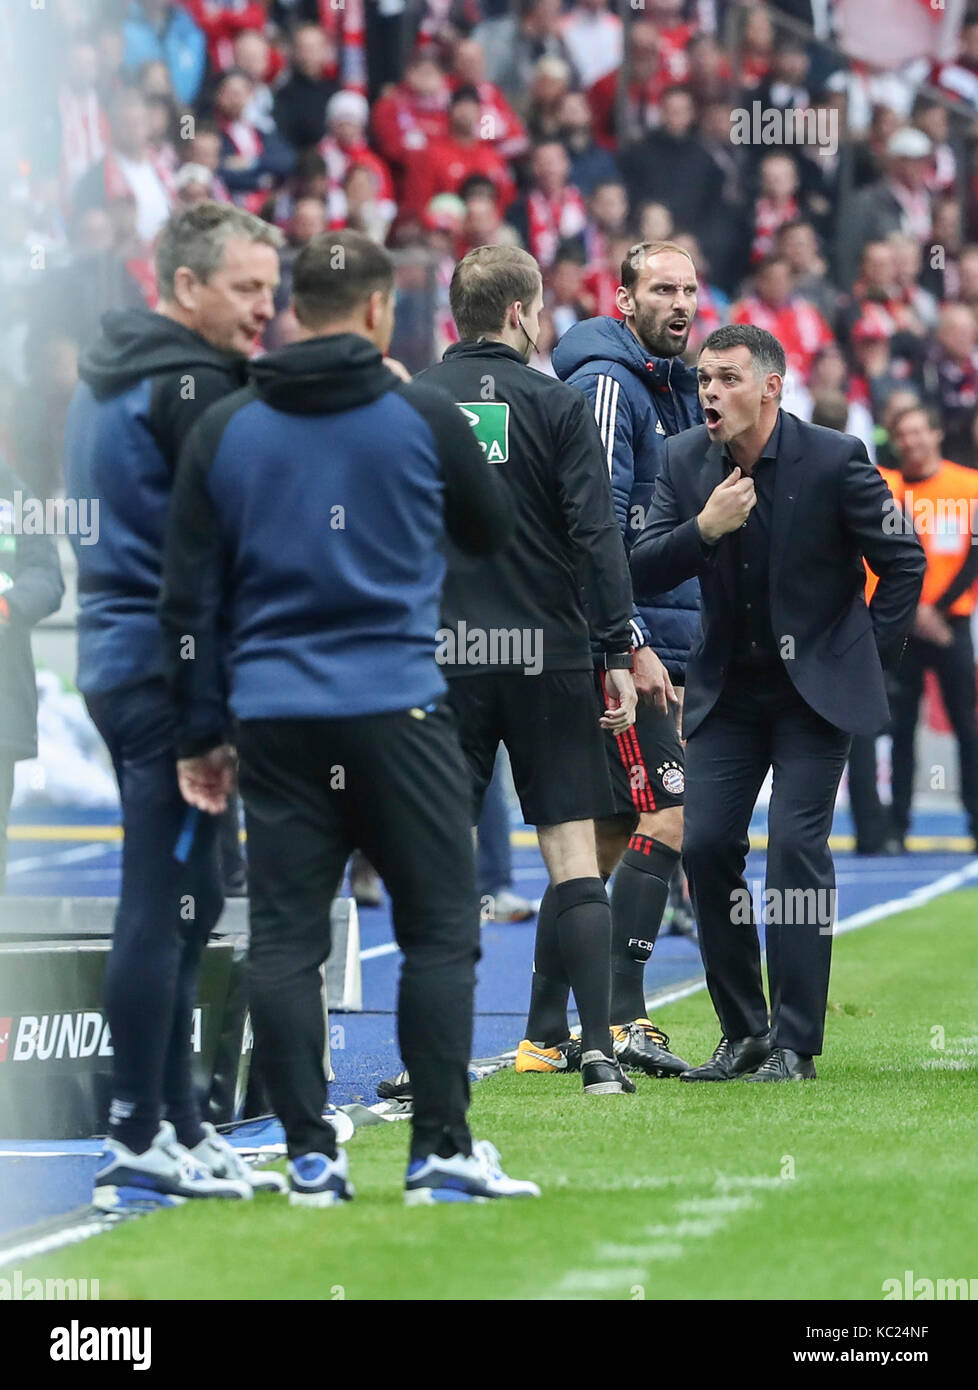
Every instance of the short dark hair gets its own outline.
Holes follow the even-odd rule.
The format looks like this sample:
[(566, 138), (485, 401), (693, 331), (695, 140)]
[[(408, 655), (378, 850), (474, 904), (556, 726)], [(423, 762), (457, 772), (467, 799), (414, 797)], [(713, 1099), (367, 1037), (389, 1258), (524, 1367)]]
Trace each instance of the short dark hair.
[(350, 229), (323, 233), (311, 240), (298, 255), (294, 263), (292, 296), (296, 316), (305, 328), (317, 328), (347, 317), (367, 301), (374, 292), (391, 293), (394, 281), (394, 266), (388, 251), (364, 234)]
[(450, 307), (462, 340), (473, 340), (502, 329), (508, 308), (517, 301), (529, 306), (540, 290), (541, 273), (538, 263), (528, 252), (514, 246), (483, 246), (471, 249), (456, 266), (450, 288)]
[(561, 241), (558, 245), (553, 264), (554, 266), (563, 262), (571, 262), (582, 267), (587, 265), (588, 261), (586, 251), (577, 238), (568, 238)]
[(850, 407), (844, 393), (836, 391), (828, 391), (817, 394), (814, 399), (811, 423), (845, 433)]
[(328, 172), (324, 157), (315, 149), (306, 149), (298, 152), (293, 172), (294, 180), (300, 183), (323, 177)]
[(472, 196), (487, 196), (498, 203), (499, 192), (497, 186), (485, 175), (476, 173), (467, 177), (457, 190), (457, 195), (466, 203)]
[(674, 96), (679, 95), (689, 98), (695, 104), (695, 99), (692, 92), (689, 87), (680, 83), (673, 83), (665, 87), (661, 93), (659, 99), (660, 104), (667, 99)]
[(467, 102), (474, 103), (481, 106), (481, 98), (477, 89), (473, 84), (459, 86), (453, 93), (448, 104), (452, 107), (462, 102)]
[(754, 274), (755, 280), (764, 273), (773, 268), (779, 265), (783, 265), (790, 271), (790, 266), (785, 256), (780, 251), (772, 251), (763, 257), (754, 269)]
[(759, 374), (778, 373), (783, 379), (787, 371), (785, 350), (776, 337), (770, 332), (750, 324), (724, 326), (710, 333), (701, 346), (699, 356), (706, 352), (724, 352), (739, 347), (746, 347)]
[(608, 187), (614, 187), (620, 189), (625, 193), (627, 202), (627, 190), (624, 183), (621, 178), (613, 175), (599, 178), (592, 187), (588, 196), (589, 201), (593, 199), (601, 189)]
[(913, 405), (907, 406), (898, 412), (891, 422), (888, 435), (892, 438), (903, 421), (912, 415), (923, 414), (932, 430), (938, 430), (943, 436), (944, 430), (944, 421), (940, 410), (934, 406), (923, 402), (919, 402)]
[(776, 241), (779, 245), (789, 234), (802, 228), (806, 228), (814, 233), (818, 242), (818, 235), (813, 223), (805, 218), (801, 217), (795, 217), (784, 222), (778, 227), (775, 235)]

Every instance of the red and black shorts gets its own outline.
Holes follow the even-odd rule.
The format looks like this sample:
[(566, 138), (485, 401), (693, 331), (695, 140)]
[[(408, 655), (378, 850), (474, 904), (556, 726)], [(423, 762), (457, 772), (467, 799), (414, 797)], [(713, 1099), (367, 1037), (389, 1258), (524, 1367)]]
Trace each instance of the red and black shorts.
[[(621, 735), (605, 734), (606, 753), (614, 797), (616, 815), (639, 814), (683, 805), (685, 785), (684, 751), (679, 735), (677, 710), (673, 707), (664, 715), (650, 705), (640, 702), (637, 707), (635, 724)], [(603, 688), (603, 671), (596, 673), (596, 690), (602, 711), (605, 707)]]

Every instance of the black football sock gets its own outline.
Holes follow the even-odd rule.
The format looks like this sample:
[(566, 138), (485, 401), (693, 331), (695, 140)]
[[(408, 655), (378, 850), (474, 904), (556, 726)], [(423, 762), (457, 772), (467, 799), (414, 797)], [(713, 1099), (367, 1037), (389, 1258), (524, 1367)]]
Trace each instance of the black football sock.
[(612, 963), (610, 1020), (613, 1025), (624, 1024), (645, 1016), (644, 971), (657, 937), (668, 895), (669, 882), (681, 853), (653, 838), (637, 833), (632, 836), (615, 875), (611, 896), (611, 953)]
[(568, 1038), (570, 1032), (567, 1013), (570, 985), (565, 969), (557, 934), (555, 896), (553, 887), (548, 885), (538, 912), (530, 1002), (525, 1037), (540, 1046), (550, 1047)]
[(609, 1021), (611, 912), (603, 882), (598, 876), (570, 880), (555, 886), (554, 893), (557, 936), (565, 970), (573, 991), (581, 1025), (582, 1052), (597, 1050), (608, 1056), (612, 1056)]

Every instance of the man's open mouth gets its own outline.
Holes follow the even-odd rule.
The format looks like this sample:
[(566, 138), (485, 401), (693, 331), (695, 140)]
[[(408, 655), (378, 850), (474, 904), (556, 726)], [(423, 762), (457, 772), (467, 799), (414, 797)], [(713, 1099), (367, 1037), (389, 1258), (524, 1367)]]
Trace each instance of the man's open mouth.
[(722, 418), (719, 411), (711, 407), (707, 407), (704, 411), (705, 421), (709, 427), (715, 427), (720, 423)]
[(678, 336), (686, 332), (689, 325), (689, 320), (685, 318), (676, 318), (668, 323), (669, 331)]

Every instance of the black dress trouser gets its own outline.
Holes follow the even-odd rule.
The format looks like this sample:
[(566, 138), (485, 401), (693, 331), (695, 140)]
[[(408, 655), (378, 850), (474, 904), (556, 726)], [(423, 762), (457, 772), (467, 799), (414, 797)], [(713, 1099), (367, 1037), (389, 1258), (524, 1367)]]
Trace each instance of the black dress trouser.
[(970, 834), (978, 839), (978, 719), (976, 715), (975, 659), (968, 615), (949, 619), (954, 641), (946, 648), (911, 636), (896, 674), (892, 700), (892, 746), (893, 820), (897, 835), (905, 836), (909, 828), (915, 768), (915, 738), (925, 674), (931, 668), (936, 674), (946, 712), (958, 745), (960, 795), (968, 820)]
[(850, 810), (854, 828), (857, 852), (868, 854), (880, 853), (887, 838), (888, 824), (888, 812), (880, 800), (877, 781), (878, 771), (875, 736), (861, 735), (852, 737), (848, 769)]
[(849, 751), (849, 736), (817, 715), (796, 691), (780, 662), (777, 668), (731, 672), (715, 707), (687, 742), (684, 860), (697, 921), (708, 988), (725, 1036), (734, 1040), (766, 1033), (769, 1025), (761, 973), (759, 941), (744, 873), (749, 845), (748, 827), (761, 785), (773, 766), (765, 897), (766, 949), (771, 998), (771, 1044), (814, 1055), (821, 1052), (830, 967), (835, 878), (828, 842), (837, 790)]
[(466, 1120), (476, 961), (479, 956), (479, 913), (471, 829), (471, 785), (452, 714), (444, 699), (428, 708), (341, 720), (243, 720), (238, 729), (239, 777), (247, 824), (251, 937), (249, 959), (250, 1002), (257, 1054), (274, 1109), (285, 1129), (291, 1158), (309, 1152), (336, 1153), (334, 1130), (321, 1116), (326, 1097), (320, 968), (330, 951), (330, 907), (352, 849), (361, 849), (383, 878), (392, 899), (395, 936), (404, 956), (398, 1002), (398, 1037), (401, 1055), (411, 1076), (414, 1108), (412, 1157), (422, 1157), (447, 1145), (467, 1154), (472, 1146)]

